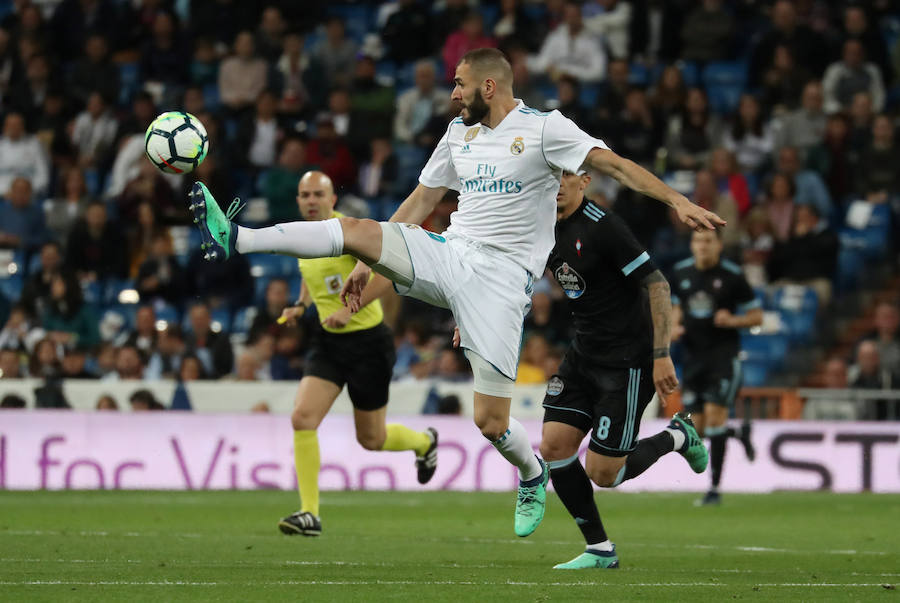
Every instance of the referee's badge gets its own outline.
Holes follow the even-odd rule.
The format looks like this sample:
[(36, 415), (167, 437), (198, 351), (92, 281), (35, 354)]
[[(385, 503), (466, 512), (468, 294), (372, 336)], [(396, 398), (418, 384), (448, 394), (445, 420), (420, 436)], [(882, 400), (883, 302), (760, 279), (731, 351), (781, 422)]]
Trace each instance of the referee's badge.
[(465, 142), (471, 142), (478, 134), (480, 130), (480, 126), (476, 126), (469, 129), (466, 133), (464, 137)]
[(523, 140), (523, 137), (516, 137), (510, 147), (510, 150), (513, 155), (520, 155), (524, 151), (525, 147)]
[(564, 387), (564, 383), (559, 377), (555, 376), (549, 380), (546, 391), (547, 395), (553, 396), (557, 396), (563, 391)]
[(343, 278), (341, 274), (337, 274), (333, 275), (327, 276), (324, 279), (326, 288), (329, 294), (337, 294), (341, 291), (343, 284)]

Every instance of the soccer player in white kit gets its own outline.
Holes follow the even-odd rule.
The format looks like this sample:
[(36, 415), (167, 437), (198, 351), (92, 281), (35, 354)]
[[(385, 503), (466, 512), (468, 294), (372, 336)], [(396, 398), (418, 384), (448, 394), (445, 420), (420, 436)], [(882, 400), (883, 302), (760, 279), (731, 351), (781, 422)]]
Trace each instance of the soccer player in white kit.
[[(285, 223), (262, 229), (241, 228), (230, 221), (239, 209), (235, 201), (225, 216), (206, 186), (197, 182), (190, 194), (190, 207), (201, 233), (207, 259), (221, 262), (235, 253), (265, 252), (312, 258), (351, 254), (361, 260), (344, 283), (340, 294), (345, 304), (355, 312), (372, 269), (392, 280), (399, 293), (451, 310), (457, 322), (462, 344), (474, 374), (474, 420), (481, 432), (508, 461), (518, 468), (520, 481), (515, 512), (515, 533), (522, 537), (532, 533), (543, 518), (548, 471), (543, 461), (536, 456), (524, 427), (510, 415), (510, 401), (516, 376), (523, 321), (528, 312), (534, 279), (541, 276), (554, 241), (556, 197), (562, 172), (592, 169), (609, 175), (628, 187), (672, 206), (682, 221), (695, 229), (712, 229), (725, 223), (716, 215), (695, 205), (640, 166), (613, 153), (604, 142), (588, 135), (557, 111), (543, 113), (530, 108), (513, 96), (511, 67), (502, 53), (494, 49), (478, 49), (466, 53), (457, 66), (451, 99), (462, 104), (460, 116), (452, 121), (421, 174), (418, 185), (387, 223), (343, 217), (321, 221)], [(459, 204), (447, 230), (439, 235), (418, 227), (450, 188), (459, 191)]]

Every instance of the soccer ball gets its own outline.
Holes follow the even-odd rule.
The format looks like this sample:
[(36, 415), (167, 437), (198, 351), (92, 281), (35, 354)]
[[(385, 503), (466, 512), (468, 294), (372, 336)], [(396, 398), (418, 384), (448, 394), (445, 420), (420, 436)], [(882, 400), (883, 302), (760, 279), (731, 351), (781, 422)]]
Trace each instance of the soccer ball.
[(181, 174), (190, 172), (197, 168), (204, 159), (208, 151), (209, 142), (206, 130), (200, 121), (191, 114), (179, 111), (171, 111), (160, 114), (148, 127), (145, 137), (145, 151), (150, 161), (163, 172)]

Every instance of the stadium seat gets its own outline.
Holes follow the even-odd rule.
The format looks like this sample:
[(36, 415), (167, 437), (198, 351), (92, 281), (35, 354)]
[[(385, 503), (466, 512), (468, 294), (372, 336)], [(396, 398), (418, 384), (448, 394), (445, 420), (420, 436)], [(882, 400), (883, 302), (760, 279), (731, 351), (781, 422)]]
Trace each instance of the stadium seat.
[(153, 307), (157, 321), (164, 321), (169, 324), (179, 324), (180, 320), (180, 313), (177, 308), (169, 304), (161, 304)]
[(102, 291), (102, 296), (101, 303), (105, 305), (111, 305), (121, 303), (120, 295), (123, 291), (134, 289), (135, 285), (134, 281), (130, 279), (119, 279), (111, 278), (101, 283)]
[(141, 84), (139, 80), (140, 76), (138, 63), (132, 62), (124, 62), (118, 64), (120, 87), (118, 102), (121, 106), (125, 106), (129, 104), (134, 95), (140, 88)]
[(351, 37), (358, 43), (362, 42), (366, 34), (375, 29), (374, 12), (372, 7), (367, 4), (329, 4), (327, 11), (330, 16), (336, 16), (340, 17), (344, 24), (347, 34)]
[(258, 312), (258, 308), (254, 306), (249, 306), (238, 310), (235, 314), (231, 326), (231, 332), (239, 334), (247, 334)]
[(592, 107), (596, 106), (600, 91), (600, 86), (597, 84), (586, 83), (581, 85), (579, 93), (579, 101), (582, 106), (587, 107)]
[(5, 271), (0, 271), (0, 291), (9, 301), (14, 302), (20, 299), (24, 282), (24, 277), (21, 273), (9, 274)]
[(788, 336), (791, 342), (799, 343), (808, 341), (813, 333), (818, 305), (818, 300), (815, 292), (812, 288), (796, 285), (785, 285), (775, 290), (773, 297), (773, 305), (780, 312), (782, 321), (786, 328)]
[(855, 202), (848, 213), (853, 213), (853, 206), (857, 205), (870, 211), (863, 227), (854, 227), (853, 220), (848, 220), (848, 224), (839, 231), (841, 249), (850, 249), (858, 251), (865, 260), (881, 260), (889, 248), (891, 220), (891, 210), (888, 204), (865, 204), (861, 202)]
[(769, 371), (765, 363), (754, 361), (749, 361), (742, 364), (743, 380), (743, 385), (747, 387), (761, 387), (766, 385)]
[(260, 276), (253, 279), (254, 287), (254, 292), (253, 303), (260, 305), (265, 302), (265, 292), (271, 277)]
[(288, 283), (289, 285), (289, 300), (292, 302), (298, 300), (300, 296), (302, 280), (299, 274), (289, 279)]
[(133, 304), (113, 304), (105, 307), (100, 313), (100, 329), (101, 337), (106, 341), (112, 341), (120, 334), (134, 329), (136, 319), (137, 305)]
[(103, 287), (101, 283), (96, 281), (82, 283), (82, 293), (84, 301), (87, 303), (95, 305), (100, 305), (103, 301)]
[(630, 63), (628, 81), (630, 85), (642, 87), (646, 87), (650, 84), (651, 74), (649, 69), (644, 64), (636, 62)]
[(219, 308), (211, 309), (212, 329), (214, 331), (228, 332), (231, 327), (232, 321), (232, 315), (231, 310), (226, 307), (221, 307)]
[(287, 278), (296, 275), (298, 271), (297, 259), (293, 257), (283, 255), (267, 254), (250, 254), (247, 256), (250, 266), (251, 277), (278, 277)]
[(746, 86), (747, 72), (746, 64), (742, 62), (723, 62), (710, 62), (703, 71), (703, 82), (709, 99), (710, 109), (714, 112), (720, 114), (729, 114), (733, 113)]

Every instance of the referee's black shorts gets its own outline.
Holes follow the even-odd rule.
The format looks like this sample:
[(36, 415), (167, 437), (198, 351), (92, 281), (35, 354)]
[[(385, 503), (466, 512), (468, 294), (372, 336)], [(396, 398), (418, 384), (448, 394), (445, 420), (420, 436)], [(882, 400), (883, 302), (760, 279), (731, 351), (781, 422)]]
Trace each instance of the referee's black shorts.
[(306, 357), (304, 376), (314, 376), (334, 383), (340, 387), (347, 385), (350, 398), (354, 408), (367, 411), (376, 410), (387, 404), (389, 386), (396, 357), (392, 331), (382, 323), (373, 328), (349, 333), (337, 334), (321, 330), (315, 334), (311, 348)]

